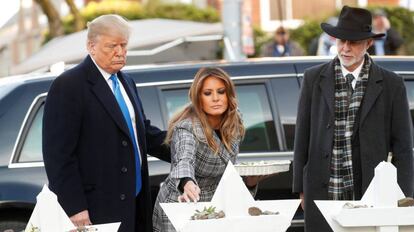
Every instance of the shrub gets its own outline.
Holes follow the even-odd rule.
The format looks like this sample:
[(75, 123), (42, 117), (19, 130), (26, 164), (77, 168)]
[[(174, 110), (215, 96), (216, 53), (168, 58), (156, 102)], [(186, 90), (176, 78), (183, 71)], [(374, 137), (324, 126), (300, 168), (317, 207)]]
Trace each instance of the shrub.
[[(100, 2), (91, 2), (87, 4), (87, 6), (80, 10), (81, 14), (86, 21), (90, 21), (99, 16), (106, 14), (118, 14), (130, 20), (149, 18), (157, 18), (178, 19), (195, 21), (206, 22), (218, 22), (220, 19), (218, 12), (214, 9), (210, 7), (204, 9), (200, 9), (192, 5), (186, 4), (165, 4), (155, 0), (148, 1), (147, 5), (143, 5), (137, 1), (119, 0), (105, 0)], [(74, 32), (74, 16), (70, 14), (63, 18), (65, 33), (68, 34)]]
[(218, 12), (214, 9), (208, 6), (206, 9), (200, 9), (192, 5), (179, 3), (175, 4), (159, 4), (155, 7), (153, 3), (147, 7), (147, 18), (159, 18), (178, 19), (195, 21), (208, 22), (218, 22), (220, 19)]
[(315, 20), (307, 20), (303, 25), (291, 31), (290, 36), (291, 40), (297, 41), (302, 47), (305, 51), (307, 54), (309, 50), (309, 47), (313, 39), (318, 37), (322, 33), (322, 29), (320, 27), (320, 22)]
[(273, 37), (269, 34), (264, 31), (259, 27), (255, 26), (253, 26), (253, 38), (254, 42), (255, 52), (254, 54), (249, 56), (250, 57), (258, 57), (260, 56), (261, 48), (266, 42), (270, 41)]

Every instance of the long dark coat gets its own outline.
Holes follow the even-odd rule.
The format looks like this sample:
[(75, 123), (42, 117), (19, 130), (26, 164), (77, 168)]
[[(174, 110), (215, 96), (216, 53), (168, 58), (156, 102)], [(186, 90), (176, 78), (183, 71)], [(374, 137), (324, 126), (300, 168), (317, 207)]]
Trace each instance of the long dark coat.
[[(413, 175), (412, 126), (406, 92), (403, 79), (394, 73), (384, 69), (373, 63), (369, 75), (368, 83), (359, 113), (359, 120), (354, 127), (354, 134), (352, 140), (354, 166), (359, 166), (358, 170), (354, 170), (358, 179), (355, 186), (363, 195), (374, 175), (374, 168), (382, 161), (387, 159), (388, 152), (392, 151), (394, 156), (393, 163), (397, 168), (398, 182), (404, 193), (408, 196), (413, 196)], [(334, 61), (311, 68), (305, 72), (304, 79), (302, 84), (297, 117), (294, 158), (293, 192), (304, 192), (305, 198), (305, 223), (307, 232), (320, 232), (331, 231), (329, 226), (312, 200), (328, 200), (328, 186), (330, 175), (330, 163), (333, 146), (334, 126), (334, 81)]]
[(135, 161), (132, 142), (129, 131), (117, 102), (110, 88), (89, 56), (88, 55), (82, 63), (60, 75), (53, 83), (48, 93), (44, 112), (43, 125), (43, 149), (44, 161), (50, 189), (57, 194), (59, 201), (66, 213), (70, 216), (87, 209), (92, 223), (96, 224), (122, 221), (120, 231), (124, 232), (143, 231), (148, 232), (152, 231), (152, 224), (151, 219), (152, 213), (149, 186), (147, 153), (169, 161), (169, 151), (161, 145), (166, 134), (151, 125), (144, 114), (134, 81), (121, 72), (117, 73), (134, 107), (136, 118), (136, 125), (142, 162), (141, 174), (142, 178), (142, 189), (139, 195), (135, 196)]

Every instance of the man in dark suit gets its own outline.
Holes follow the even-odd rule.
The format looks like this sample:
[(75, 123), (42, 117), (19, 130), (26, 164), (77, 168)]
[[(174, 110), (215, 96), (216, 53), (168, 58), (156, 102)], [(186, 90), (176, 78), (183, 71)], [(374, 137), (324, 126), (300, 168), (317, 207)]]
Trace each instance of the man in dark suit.
[(313, 67), (305, 71), (298, 108), (294, 156), (294, 164), (293, 191), (299, 193), (301, 197), (305, 214), (305, 228), (307, 232), (321, 232), (332, 231), (315, 204), (314, 200), (359, 200), (366, 190), (374, 175), (374, 168), (382, 161), (386, 160), (390, 151), (393, 155), (392, 160), (398, 171), (398, 183), (407, 197), (413, 195), (413, 172), (412, 127), (406, 92), (403, 80), (400, 76), (375, 64), (366, 52), (373, 43), (373, 39), (385, 35), (372, 33), (371, 28), (371, 13), (365, 9), (345, 7), (341, 11), (337, 27), (324, 23), (320, 26), (325, 32), (336, 38), (338, 55), (328, 63)]
[(372, 55), (397, 55), (398, 50), (402, 45), (404, 41), (400, 34), (395, 30), (391, 26), (386, 14), (384, 10), (380, 9), (373, 10), (373, 31), (377, 33), (385, 33), (385, 37), (376, 38), (373, 45), (368, 49), (368, 53)]
[(120, 231), (125, 232), (139, 231), (152, 232), (152, 203), (150, 199), (147, 153), (167, 161), (170, 160), (169, 149), (162, 144), (166, 134), (152, 126), (145, 116), (134, 81), (120, 70), (126, 63), (127, 46), (130, 33), (130, 28), (126, 20), (117, 15), (105, 15), (97, 18), (88, 24), (87, 50), (89, 54), (80, 64), (57, 77), (50, 88), (46, 102), (43, 121), (43, 155), (50, 188), (58, 197), (59, 202), (74, 224), (78, 226), (115, 222), (121, 221)]

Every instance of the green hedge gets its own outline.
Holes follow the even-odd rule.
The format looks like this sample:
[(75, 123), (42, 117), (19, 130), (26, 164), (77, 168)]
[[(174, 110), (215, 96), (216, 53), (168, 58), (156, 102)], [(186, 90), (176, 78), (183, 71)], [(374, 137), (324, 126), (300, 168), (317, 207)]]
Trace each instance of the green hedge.
[(272, 35), (267, 33), (260, 28), (261, 27), (253, 26), (253, 38), (254, 42), (255, 52), (254, 54), (249, 56), (250, 57), (258, 57), (260, 56), (261, 48), (266, 42), (270, 41), (273, 37)]
[(302, 47), (305, 51), (306, 55), (308, 53), (310, 44), (313, 39), (317, 37), (322, 33), (322, 29), (320, 27), (320, 21), (312, 20), (305, 20), (304, 24), (296, 29), (291, 31), (291, 37), (290, 35), (291, 40), (297, 41)]
[[(219, 13), (213, 8), (209, 7), (205, 9), (201, 9), (189, 4), (166, 4), (156, 0), (148, 1), (148, 4), (144, 5), (136, 1), (120, 0), (105, 0), (100, 2), (91, 2), (80, 11), (86, 22), (90, 21), (101, 15), (108, 14), (119, 14), (130, 20), (149, 18), (155, 18), (178, 19), (195, 21), (206, 22), (216, 22), (220, 21)], [(74, 16), (70, 14), (63, 18), (63, 21), (66, 35), (67, 34), (74, 32)]]

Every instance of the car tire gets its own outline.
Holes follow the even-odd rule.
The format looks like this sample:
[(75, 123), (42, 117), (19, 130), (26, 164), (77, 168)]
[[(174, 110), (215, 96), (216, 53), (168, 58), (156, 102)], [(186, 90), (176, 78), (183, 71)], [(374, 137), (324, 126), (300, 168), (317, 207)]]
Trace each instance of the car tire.
[(6, 230), (11, 230), (15, 232), (19, 232), (23, 231), (26, 227), (27, 222), (20, 221), (14, 220), (9, 220), (5, 221), (1, 221), (0, 224), (0, 232), (4, 232), (5, 231), (10, 232)]

